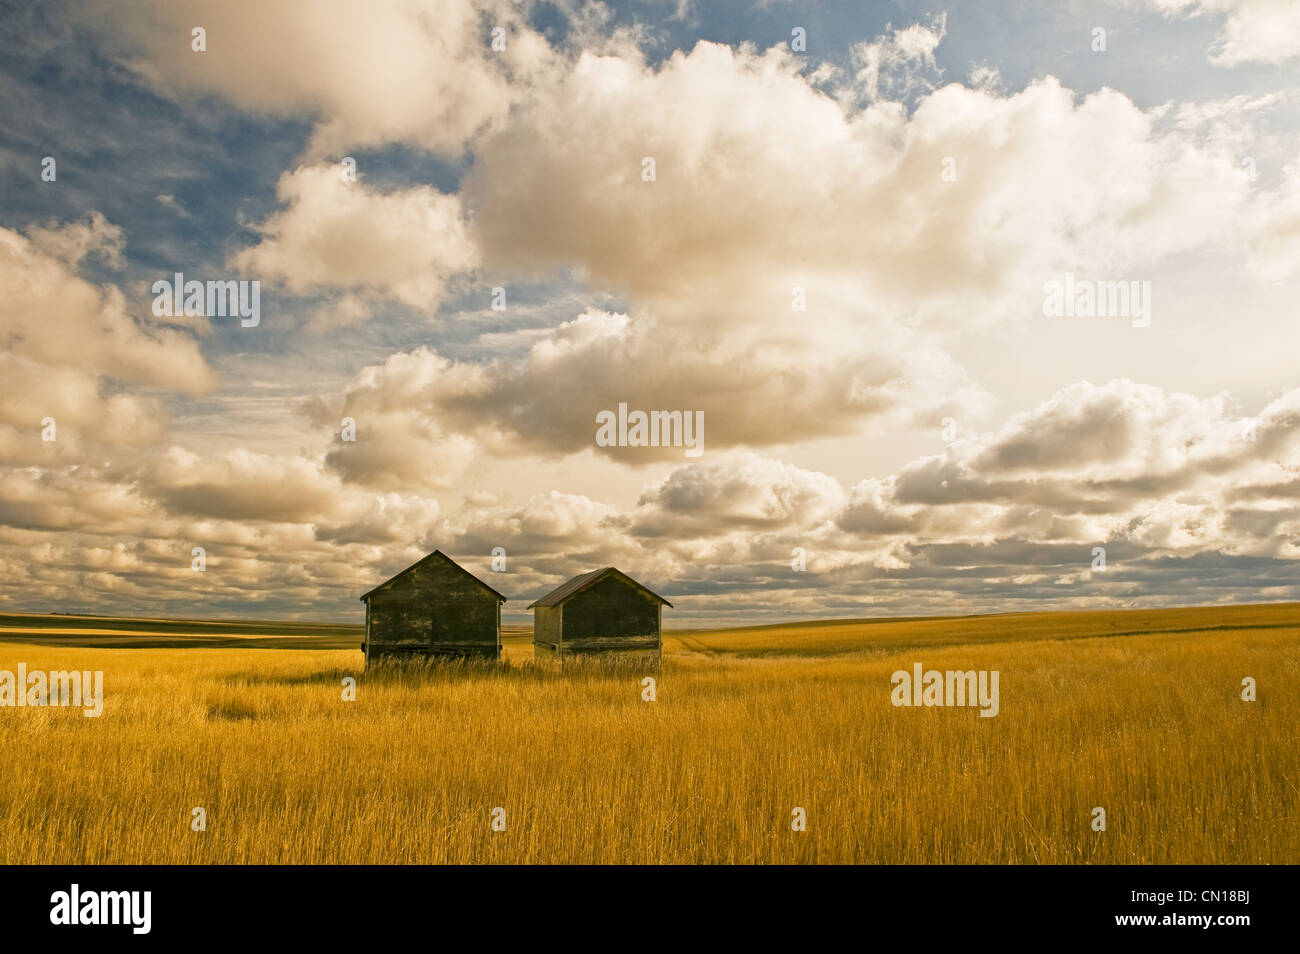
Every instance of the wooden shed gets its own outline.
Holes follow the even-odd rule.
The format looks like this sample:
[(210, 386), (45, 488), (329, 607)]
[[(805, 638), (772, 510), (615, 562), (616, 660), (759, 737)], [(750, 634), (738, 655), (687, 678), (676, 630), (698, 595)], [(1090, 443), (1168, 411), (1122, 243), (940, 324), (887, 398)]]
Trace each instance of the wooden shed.
[(656, 664), (661, 660), (662, 645), (661, 632), (662, 608), (673, 604), (613, 567), (606, 567), (573, 578), (529, 606), (534, 612), (534, 657), (563, 657), (577, 654), (630, 653), (651, 656)]
[(360, 597), (366, 605), (365, 655), (366, 665), (383, 656), (444, 656), (495, 660), (500, 658), (500, 607), (508, 599), (437, 550)]

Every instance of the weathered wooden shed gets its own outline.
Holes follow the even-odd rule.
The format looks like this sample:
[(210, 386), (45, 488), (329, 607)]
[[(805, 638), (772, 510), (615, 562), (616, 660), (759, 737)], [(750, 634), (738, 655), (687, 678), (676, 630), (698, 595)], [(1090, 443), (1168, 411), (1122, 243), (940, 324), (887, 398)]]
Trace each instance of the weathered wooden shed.
[(438, 550), (430, 554), (360, 597), (366, 605), (366, 633), (363, 648), (367, 667), (381, 656), (446, 656), (497, 660), (500, 656), (500, 609), (506, 598)]
[(606, 567), (573, 578), (529, 606), (534, 612), (534, 656), (539, 657), (616, 652), (652, 656), (655, 663), (660, 661), (662, 649), (662, 608), (673, 604), (614, 567)]

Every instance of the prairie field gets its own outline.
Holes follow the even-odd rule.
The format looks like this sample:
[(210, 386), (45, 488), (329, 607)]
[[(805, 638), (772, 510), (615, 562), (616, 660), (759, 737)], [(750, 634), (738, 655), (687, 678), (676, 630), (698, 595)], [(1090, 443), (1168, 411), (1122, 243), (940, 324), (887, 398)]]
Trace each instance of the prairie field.
[[(642, 673), (607, 667), (534, 665), (527, 630), (507, 631), (506, 666), (373, 669), (366, 674), (347, 627), (222, 631), (195, 634), (141, 620), (136, 636), (102, 625), (1, 623), (0, 670), (103, 670), (104, 715), (86, 719), (79, 708), (0, 708), (0, 862), (7, 863), (1296, 863), (1300, 855), (1300, 605), (1272, 605), (814, 623), (668, 633), (654, 701), (643, 701)], [(917, 663), (936, 670), (998, 670), (1001, 711), (983, 719), (978, 708), (894, 707), (889, 677)], [(1257, 680), (1257, 701), (1241, 699), (1246, 676)], [(791, 830), (794, 809), (804, 809), (807, 830)], [(206, 831), (191, 830), (196, 807), (206, 813)], [(1091, 828), (1097, 807), (1106, 810), (1106, 830)], [(342, 697), (349, 676), (357, 678), (355, 702)]]

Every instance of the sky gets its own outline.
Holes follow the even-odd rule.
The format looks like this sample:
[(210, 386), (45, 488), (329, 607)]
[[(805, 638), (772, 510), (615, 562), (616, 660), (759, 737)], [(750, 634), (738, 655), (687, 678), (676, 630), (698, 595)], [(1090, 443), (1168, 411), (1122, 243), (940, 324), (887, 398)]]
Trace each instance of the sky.
[[(571, 575), (614, 564), (674, 602), (665, 625), (1300, 600), (1300, 5), (1283, 0), (944, 3), (626, 2), (120, 0), (0, 7), (0, 611), (359, 621), (362, 593), (437, 548), (508, 596), (505, 621)], [(597, 423), (621, 407), (703, 421), (697, 448), (603, 441)], [(256, 321), (206, 306), (170, 314), (155, 282), (257, 283)]]

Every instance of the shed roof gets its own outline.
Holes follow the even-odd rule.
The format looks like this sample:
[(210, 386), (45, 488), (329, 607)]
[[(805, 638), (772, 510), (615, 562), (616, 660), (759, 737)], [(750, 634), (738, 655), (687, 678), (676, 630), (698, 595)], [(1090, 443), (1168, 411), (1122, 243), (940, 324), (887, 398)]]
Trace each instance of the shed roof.
[(553, 606), (560, 605), (608, 576), (615, 576), (659, 602), (672, 608), (672, 604), (668, 600), (657, 594), (613, 566), (595, 570), (574, 577), (553, 590), (527, 607), (529, 609), (540, 606)]
[(384, 588), (413, 570), (436, 557), (440, 558), (481, 586), (496, 596), (500, 602), (506, 602), (508, 598), (489, 586), (476, 576), (465, 569), (445, 554), (439, 550), (435, 551), (413, 564), (409, 566), (361, 596), (360, 600), (364, 602), (377, 591)]

